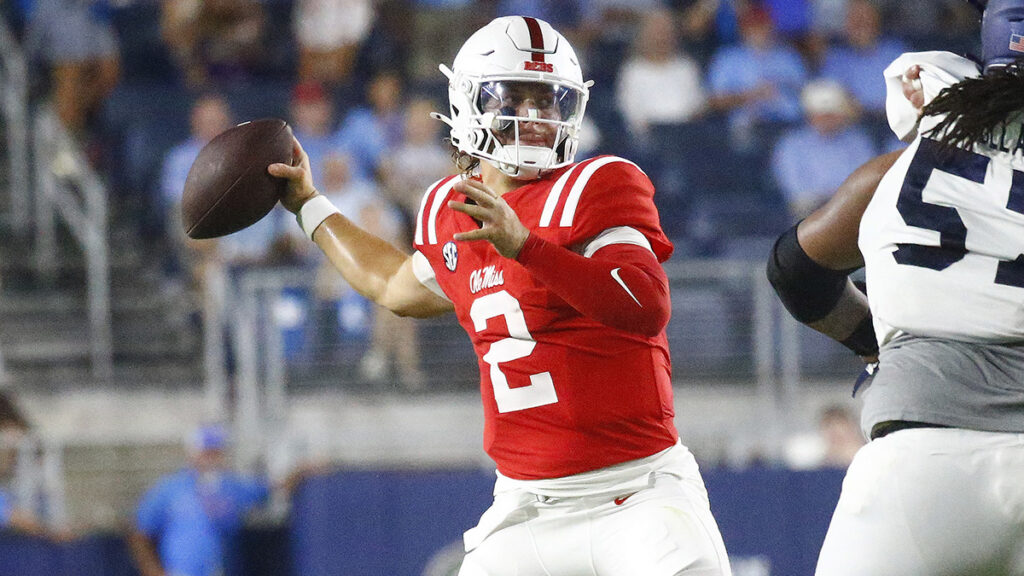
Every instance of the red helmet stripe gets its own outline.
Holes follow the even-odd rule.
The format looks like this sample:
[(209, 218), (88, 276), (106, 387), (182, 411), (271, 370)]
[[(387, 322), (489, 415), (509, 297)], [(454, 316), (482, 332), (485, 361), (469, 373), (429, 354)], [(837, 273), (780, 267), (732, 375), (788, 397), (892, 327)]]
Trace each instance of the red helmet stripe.
[(545, 49), (542, 30), (537, 20), (532, 17), (523, 17), (526, 23), (530, 35), (531, 47), (533, 51), (531, 59), (535, 62), (545, 62), (545, 57), (542, 51)]

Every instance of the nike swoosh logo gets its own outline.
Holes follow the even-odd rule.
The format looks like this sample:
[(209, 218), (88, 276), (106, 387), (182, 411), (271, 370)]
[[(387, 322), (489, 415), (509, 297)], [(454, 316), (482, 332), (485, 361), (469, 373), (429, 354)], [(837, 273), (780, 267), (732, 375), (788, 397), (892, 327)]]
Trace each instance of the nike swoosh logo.
[(626, 502), (627, 499), (631, 497), (631, 496), (636, 493), (631, 493), (624, 496), (619, 497), (614, 499), (614, 504), (618, 506), (619, 505), (621, 505)]
[(624, 282), (621, 278), (619, 274), (620, 268), (612, 269), (610, 273), (613, 278), (642, 309), (642, 305)]

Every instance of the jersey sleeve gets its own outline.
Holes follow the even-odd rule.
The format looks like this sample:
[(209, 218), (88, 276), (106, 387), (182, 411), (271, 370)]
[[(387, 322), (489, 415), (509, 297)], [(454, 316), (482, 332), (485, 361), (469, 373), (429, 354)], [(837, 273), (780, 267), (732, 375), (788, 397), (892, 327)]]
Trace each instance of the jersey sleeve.
[(436, 181), (427, 188), (421, 200), (416, 219), (416, 223), (413, 241), (414, 248), (421, 251), (425, 246), (438, 244), (438, 239), (436, 227), (438, 213), (452, 188), (459, 179), (458, 174)]
[(949, 52), (937, 51), (905, 53), (892, 62), (883, 72), (887, 92), (886, 99), (886, 112), (889, 125), (896, 136), (903, 141), (909, 141), (917, 137), (919, 114), (903, 94), (902, 87), (903, 74), (912, 66), (920, 66), (921, 70), (920, 79), (924, 93), (926, 104), (936, 97), (941, 90), (965, 79), (977, 76), (980, 72), (977, 64), (968, 59)]
[(665, 262), (673, 253), (673, 246), (662, 230), (658, 212), (654, 202), (654, 187), (647, 175), (631, 161), (612, 156), (604, 156), (593, 160), (583, 166), (562, 211), (562, 222), (568, 220), (571, 224), (569, 244), (575, 246), (582, 246), (609, 230), (626, 227), (636, 230), (646, 238), (659, 262)]

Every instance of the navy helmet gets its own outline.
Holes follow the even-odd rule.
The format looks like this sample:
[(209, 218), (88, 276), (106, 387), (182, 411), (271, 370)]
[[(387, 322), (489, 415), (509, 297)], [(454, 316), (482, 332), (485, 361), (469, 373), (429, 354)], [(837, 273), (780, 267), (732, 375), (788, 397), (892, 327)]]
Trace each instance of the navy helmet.
[(987, 71), (994, 67), (1005, 66), (1024, 56), (1024, 0), (967, 0), (971, 4), (982, 12), (982, 22), (981, 29), (984, 71)]

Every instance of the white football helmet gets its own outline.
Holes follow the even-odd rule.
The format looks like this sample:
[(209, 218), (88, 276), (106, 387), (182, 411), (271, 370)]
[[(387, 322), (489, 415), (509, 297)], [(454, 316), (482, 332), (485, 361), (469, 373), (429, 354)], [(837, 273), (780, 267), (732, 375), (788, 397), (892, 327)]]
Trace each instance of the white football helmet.
[(451, 116), (434, 115), (449, 126), (451, 141), (461, 152), (489, 162), (504, 173), (516, 179), (533, 179), (545, 172), (572, 164), (577, 149), (580, 129), (592, 82), (584, 82), (580, 65), (573, 49), (565, 38), (546, 22), (530, 17), (510, 16), (495, 19), (472, 35), (464, 44), (457, 55), (451, 69), (442, 64), (439, 69), (449, 78), (449, 97)]

